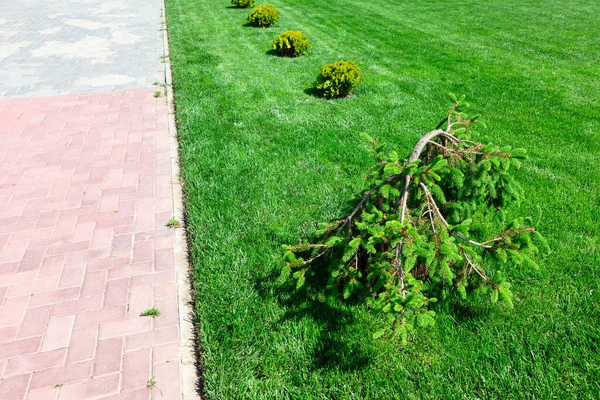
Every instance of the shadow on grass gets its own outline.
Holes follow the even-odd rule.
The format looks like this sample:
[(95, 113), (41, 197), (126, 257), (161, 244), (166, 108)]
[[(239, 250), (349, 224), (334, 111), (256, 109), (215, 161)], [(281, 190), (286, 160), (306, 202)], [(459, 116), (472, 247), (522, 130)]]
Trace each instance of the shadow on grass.
[[(260, 280), (256, 280), (254, 288), (261, 298), (267, 301), (275, 300), (285, 312), (276, 323), (282, 325), (289, 321), (298, 322), (309, 319), (318, 327), (318, 340), (311, 350), (309, 370), (314, 371), (322, 370), (350, 372), (368, 370), (374, 359), (372, 350), (378, 347), (376, 338), (372, 340), (373, 326), (358, 315), (364, 314), (362, 302), (358, 299), (351, 300), (331, 299), (324, 295), (327, 279), (327, 258), (317, 263), (311, 269), (316, 272), (315, 276), (307, 278), (305, 285), (301, 290), (295, 290), (295, 279), (290, 279), (283, 284), (279, 279), (279, 272), (274, 272)], [(437, 313), (449, 316), (455, 323), (476, 329), (494, 314), (494, 308), (481, 299), (475, 299), (473, 304), (461, 300), (457, 295), (437, 304), (431, 308)], [(417, 331), (424, 335), (425, 331)]]
[(323, 99), (322, 95), (321, 97), (316, 87), (312, 87), (305, 89), (303, 92), (308, 95), (319, 99)]
[[(360, 327), (351, 308), (358, 306), (354, 304), (343, 305), (338, 302), (318, 295), (323, 292), (327, 278), (323, 276), (315, 276), (305, 282), (305, 287), (298, 291), (290, 281), (283, 283), (279, 282), (278, 274), (274, 273), (263, 280), (256, 282), (255, 289), (262, 298), (273, 297), (286, 311), (278, 322), (282, 323), (290, 320), (300, 321), (309, 318), (319, 327), (320, 337), (317, 344), (312, 350), (310, 370), (338, 370), (347, 371), (362, 370), (370, 364), (371, 358), (364, 351), (360, 344), (365, 340), (362, 336), (358, 336), (360, 332), (364, 333), (364, 327)], [(326, 265), (313, 265), (314, 271), (326, 271)], [(357, 336), (361, 339), (356, 341)]]
[(304, 90), (302, 91), (306, 94), (313, 97), (323, 100), (337, 101), (341, 100), (350, 99), (356, 97), (360, 95), (359, 90), (356, 90), (344, 97), (326, 98), (321, 95), (316, 87), (311, 87)]
[(279, 27), (275, 25), (267, 26), (262, 26), (256, 25), (251, 22), (248, 21), (241, 26), (243, 27), (250, 28), (254, 28), (263, 30), (267, 30), (275, 28)]
[(265, 52), (266, 55), (268, 55), (282, 58), (293, 59), (297, 59), (303, 57), (304, 55), (295, 56), (293, 55), (286, 54), (282, 52), (274, 50), (275, 49), (271, 49)]

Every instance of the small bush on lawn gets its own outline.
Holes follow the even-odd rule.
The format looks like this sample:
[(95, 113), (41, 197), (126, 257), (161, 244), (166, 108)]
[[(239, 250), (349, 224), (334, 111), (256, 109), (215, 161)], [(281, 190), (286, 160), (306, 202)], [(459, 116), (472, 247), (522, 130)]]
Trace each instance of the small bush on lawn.
[(232, 4), (239, 8), (247, 8), (255, 6), (256, 0), (231, 0)]
[(334, 98), (347, 97), (361, 81), (363, 77), (359, 67), (355, 62), (349, 61), (338, 61), (324, 66), (323, 66), (317, 79), (317, 91), (321, 96), (329, 99)]
[(290, 30), (282, 33), (275, 38), (272, 43), (272, 47), (276, 53), (281, 56), (294, 57), (300, 56), (307, 52), (312, 47), (310, 44), (306, 35), (299, 31)]
[(261, 5), (257, 7), (249, 14), (247, 18), (251, 25), (262, 27), (269, 27), (275, 24), (279, 21), (280, 17), (279, 11), (272, 5), (267, 4), (265, 5)]

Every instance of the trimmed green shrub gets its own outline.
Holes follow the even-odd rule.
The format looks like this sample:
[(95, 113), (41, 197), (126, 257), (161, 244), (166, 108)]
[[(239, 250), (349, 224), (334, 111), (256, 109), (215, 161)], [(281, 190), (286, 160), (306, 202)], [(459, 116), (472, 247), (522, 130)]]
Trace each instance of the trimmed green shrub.
[(272, 43), (272, 47), (276, 53), (281, 56), (294, 57), (300, 56), (307, 52), (312, 47), (310, 44), (306, 35), (299, 31), (290, 30), (282, 33), (275, 38)]
[(256, 0), (231, 0), (232, 4), (239, 8), (247, 8), (255, 6)]
[(247, 18), (250, 23), (255, 26), (262, 27), (269, 27), (275, 24), (279, 21), (280, 17), (279, 11), (272, 5), (268, 4), (264, 5), (260, 5), (251, 11)]
[(359, 67), (354, 61), (338, 61), (324, 66), (323, 66), (317, 79), (317, 84), (316, 89), (321, 96), (328, 99), (333, 98), (347, 97), (357, 85), (359, 85), (363, 77)]

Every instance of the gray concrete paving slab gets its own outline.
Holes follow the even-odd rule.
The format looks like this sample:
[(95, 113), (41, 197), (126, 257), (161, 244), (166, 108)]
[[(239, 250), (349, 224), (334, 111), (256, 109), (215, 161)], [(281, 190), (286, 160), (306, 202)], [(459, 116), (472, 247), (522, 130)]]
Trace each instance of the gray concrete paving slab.
[(85, 0), (0, 0), (0, 97), (6, 98), (78, 93), (148, 87), (157, 84), (164, 84), (163, 40), (162, 21), (163, 4), (161, 0), (126, 0), (117, 1)]

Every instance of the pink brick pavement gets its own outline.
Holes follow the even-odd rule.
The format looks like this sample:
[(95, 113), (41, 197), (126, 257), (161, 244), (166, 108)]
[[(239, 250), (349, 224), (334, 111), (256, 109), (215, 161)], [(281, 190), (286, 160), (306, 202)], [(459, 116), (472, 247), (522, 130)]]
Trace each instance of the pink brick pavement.
[[(42, 399), (180, 399), (179, 333), (176, 276), (174, 257), (174, 231), (164, 226), (173, 214), (168, 116), (165, 98), (154, 98), (155, 88), (87, 94), (0, 100), (0, 400)], [(142, 310), (157, 307), (163, 314), (155, 319), (140, 316)], [(147, 385), (152, 376), (157, 384), (151, 391)]]

